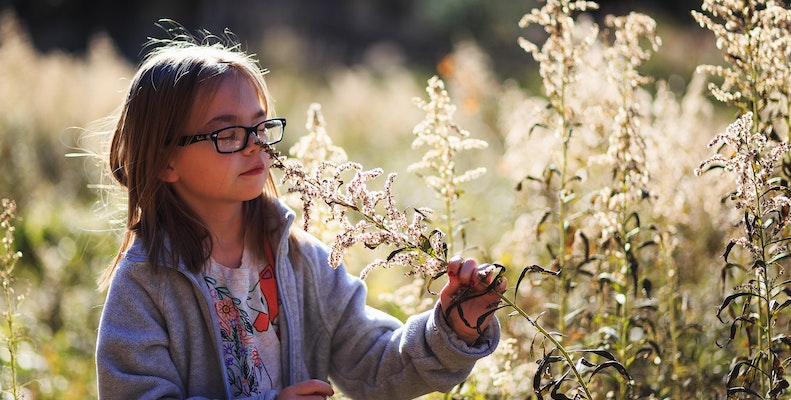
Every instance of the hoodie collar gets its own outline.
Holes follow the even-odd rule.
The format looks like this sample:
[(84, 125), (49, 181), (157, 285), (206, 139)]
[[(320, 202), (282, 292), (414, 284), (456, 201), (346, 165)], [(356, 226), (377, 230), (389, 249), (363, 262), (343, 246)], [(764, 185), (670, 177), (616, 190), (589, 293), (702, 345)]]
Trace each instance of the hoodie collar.
[[(280, 236), (280, 242), (278, 247), (282, 246), (287, 239), (290, 228), (296, 217), (296, 213), (282, 201), (279, 197), (276, 202), (278, 213), (284, 221), (283, 227), (283, 231)], [(133, 262), (147, 262), (147, 252), (145, 247), (140, 239), (136, 237), (129, 249), (125, 252), (124, 259)], [(168, 255), (163, 255), (162, 264), (172, 267)], [(165, 245), (166, 249), (170, 250), (170, 243), (169, 239), (165, 239)], [(180, 262), (178, 269), (186, 272), (186, 267)]]

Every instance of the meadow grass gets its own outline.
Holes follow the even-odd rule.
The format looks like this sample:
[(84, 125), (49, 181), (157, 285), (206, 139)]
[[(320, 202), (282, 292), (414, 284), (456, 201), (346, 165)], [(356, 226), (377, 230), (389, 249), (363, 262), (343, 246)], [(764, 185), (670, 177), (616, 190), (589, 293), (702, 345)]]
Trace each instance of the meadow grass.
[[(493, 355), (479, 361), (469, 379), (449, 393), (426, 395), (426, 399), (601, 398), (787, 398), (786, 370), (790, 351), (788, 308), (791, 298), (786, 269), (791, 168), (788, 40), (791, 36), (791, 15), (783, 2), (707, 0), (692, 14), (722, 54), (722, 63), (701, 66), (693, 76), (676, 79), (646, 75), (647, 65), (673, 44), (659, 37), (660, 23), (641, 13), (603, 18), (600, 26), (587, 13), (598, 5), (591, 1), (546, 0), (522, 18), (523, 37), (513, 39), (538, 66), (525, 72), (542, 85), (528, 88), (511, 79), (495, 78), (486, 50), (464, 40), (438, 65), (436, 78), (417, 77), (397, 62), (384, 68), (381, 62), (330, 71), (324, 87), (288, 71), (274, 71), (270, 77), (280, 113), (291, 121), (306, 121), (304, 131), (292, 122), (283, 145), (283, 189), (296, 189), (284, 196), (302, 213), (308, 230), (333, 246), (333, 264), (343, 262), (351, 272), (363, 274), (371, 289), (371, 303), (403, 317), (432, 307), (447, 257), (460, 253), (501, 265), (510, 285), (498, 314), (503, 330), (502, 344)], [(6, 278), (30, 284), (24, 303), (5, 296), (5, 339), (23, 331), (31, 340), (6, 342), (2, 358), (5, 392), (15, 399), (22, 390), (34, 398), (94, 398), (93, 345), (103, 295), (94, 282), (117, 248), (114, 201), (90, 185), (101, 184), (100, 167), (65, 155), (88, 147), (101, 154), (103, 137), (81, 129), (115, 109), (132, 70), (105, 39), (97, 38), (86, 56), (37, 52), (9, 15), (1, 23), (0, 69), (13, 78), (0, 87), (0, 155), (5, 173), (0, 174), (0, 194), (16, 201), (17, 229), (5, 254), (26, 256), (1, 261)]]

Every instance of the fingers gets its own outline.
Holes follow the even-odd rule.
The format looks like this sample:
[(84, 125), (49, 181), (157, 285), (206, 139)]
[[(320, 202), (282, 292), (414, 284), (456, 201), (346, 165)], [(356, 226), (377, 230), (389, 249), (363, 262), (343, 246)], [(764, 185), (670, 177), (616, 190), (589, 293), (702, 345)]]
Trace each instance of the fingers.
[(316, 379), (303, 381), (285, 388), (281, 391), (277, 398), (278, 400), (299, 399), (309, 400), (310, 399), (323, 399), (333, 395), (334, 391), (329, 383)]
[[(498, 276), (499, 271), (497, 266), (489, 263), (480, 264), (474, 259), (465, 259), (460, 256), (454, 256), (448, 261), (447, 268), (447, 272), (449, 279), (448, 283), (444, 289), (449, 292), (455, 292), (464, 287), (468, 287), (470, 292), (479, 292), (487, 290), (487, 287), (499, 293), (504, 293), (507, 287), (507, 283), (504, 276)], [(495, 287), (489, 287), (496, 278), (500, 280)]]
[[(480, 265), (475, 259), (465, 259), (459, 256), (455, 256), (448, 261), (447, 267), (448, 281), (440, 293), (440, 303), (448, 324), (458, 337), (469, 345), (473, 345), (480, 337), (481, 333), (488, 325), (492, 317), (491, 311), (499, 306), (501, 299), (499, 293), (504, 293), (507, 285), (504, 277), (498, 276), (499, 269), (494, 265), (486, 263)], [(498, 278), (497, 285), (492, 284)]]
[(478, 269), (478, 279), (482, 282), (488, 287), (492, 286), (492, 284), (496, 278), (500, 280), (491, 288), (495, 291), (499, 293), (504, 293), (507, 287), (507, 281), (505, 276), (501, 275), (500, 267), (496, 265), (490, 264), (482, 264)]
[(448, 277), (452, 284), (460, 286), (474, 286), (479, 282), (479, 278), (477, 275), (478, 265), (476, 260), (472, 259), (464, 259), (459, 256), (455, 256), (450, 259), (447, 265), (448, 271)]

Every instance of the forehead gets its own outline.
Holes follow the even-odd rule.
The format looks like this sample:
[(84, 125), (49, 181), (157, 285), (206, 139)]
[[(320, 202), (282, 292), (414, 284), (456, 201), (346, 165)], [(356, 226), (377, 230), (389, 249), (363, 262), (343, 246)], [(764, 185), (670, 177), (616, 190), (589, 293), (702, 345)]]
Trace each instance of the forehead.
[(241, 115), (249, 111), (255, 112), (261, 110), (268, 112), (268, 102), (264, 90), (257, 81), (240, 72), (233, 72), (213, 77), (199, 85), (196, 91), (190, 113), (190, 120), (194, 122), (200, 116), (211, 119), (213, 115)]

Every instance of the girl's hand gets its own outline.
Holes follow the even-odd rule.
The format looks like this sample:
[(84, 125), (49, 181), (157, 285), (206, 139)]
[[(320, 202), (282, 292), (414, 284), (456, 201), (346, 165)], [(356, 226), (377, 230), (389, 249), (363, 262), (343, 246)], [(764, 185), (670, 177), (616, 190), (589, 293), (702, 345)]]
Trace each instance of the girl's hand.
[[(448, 281), (440, 293), (440, 301), (442, 309), (448, 323), (458, 336), (469, 345), (473, 345), (480, 337), (479, 331), (483, 331), (488, 325), (492, 315), (491, 311), (496, 308), (500, 301), (499, 295), (492, 291), (485, 293), (487, 288), (492, 282), (496, 275), (496, 269), (491, 264), (483, 264), (479, 266), (475, 259), (464, 259), (458, 255), (449, 260), (447, 267)], [(493, 289), (500, 293), (504, 293), (507, 285), (506, 279), (502, 278), (501, 282)], [(480, 323), (480, 327), (477, 327), (479, 317), (487, 313), (490, 312)]]
[(285, 388), (278, 394), (277, 399), (282, 400), (298, 399), (303, 400), (323, 400), (334, 394), (334, 391), (330, 385), (330, 384), (321, 380), (313, 379), (311, 380), (307, 380)]

